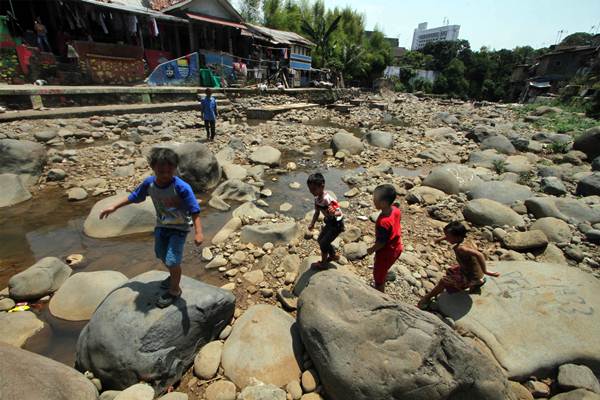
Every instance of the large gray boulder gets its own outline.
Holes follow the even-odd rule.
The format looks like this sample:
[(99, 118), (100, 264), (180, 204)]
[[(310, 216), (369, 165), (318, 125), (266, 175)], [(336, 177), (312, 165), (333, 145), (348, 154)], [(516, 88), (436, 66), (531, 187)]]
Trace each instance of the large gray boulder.
[(66, 264), (56, 257), (45, 257), (40, 260), (27, 269), (13, 276), (9, 280), (8, 285), (10, 297), (17, 301), (22, 300), (35, 300), (57, 291), (72, 273), (72, 269)]
[(342, 151), (350, 155), (359, 154), (364, 150), (364, 146), (360, 139), (349, 133), (344, 131), (340, 131), (333, 136), (331, 143), (331, 147), (335, 154), (336, 152)]
[(223, 348), (222, 359), (222, 364), (226, 377), (242, 389), (252, 383), (253, 378), (267, 384), (272, 384), (279, 387), (284, 386), (291, 381), (300, 379), (303, 348), (294, 318), (279, 308), (274, 306), (261, 304), (250, 307), (235, 323), (232, 331)]
[(14, 205), (26, 201), (32, 197), (29, 191), (25, 187), (20, 177), (14, 174), (0, 174), (0, 187), (3, 189), (0, 192), (0, 208)]
[(578, 182), (576, 190), (576, 195), (581, 196), (587, 196), (600, 195), (600, 172), (595, 172), (585, 177)]
[(502, 204), (492, 200), (486, 199), (475, 199), (468, 202), (463, 210), (463, 214), (466, 220), (478, 226), (502, 226), (506, 225), (511, 226), (524, 226), (524, 219), (512, 209)]
[(498, 153), (498, 152), (492, 149), (487, 150), (471, 152), (468, 159), (468, 165), (476, 167), (481, 167), (494, 170), (497, 165), (502, 165), (506, 158), (506, 156)]
[(45, 325), (32, 311), (25, 311), (23, 312), (14, 312), (10, 313), (6, 312), (0, 312), (0, 341), (16, 347), (22, 347), (27, 341), (30, 338), (43, 329)]
[(600, 336), (600, 328), (596, 313), (600, 306), (600, 282), (584, 271), (563, 265), (516, 261), (518, 262), (499, 262), (493, 268), (501, 274), (499, 278), (489, 279), (481, 294), (472, 298), (465, 292), (441, 295), (438, 300), (441, 312), (453, 319), (458, 328), (470, 332), (486, 343), (510, 377), (516, 379), (553, 374), (557, 367), (565, 363), (576, 361), (587, 365), (596, 370), (600, 367), (600, 340), (589, 340)]
[(480, 147), (484, 150), (490, 149), (494, 149), (500, 153), (510, 155), (516, 153), (516, 149), (508, 138), (502, 135), (494, 135), (485, 139), (480, 143)]
[(249, 157), (253, 163), (271, 166), (279, 166), (281, 159), (281, 152), (277, 149), (271, 146), (259, 146)]
[(0, 139), (0, 174), (9, 173), (20, 175), (24, 175), (39, 176), (42, 172), (44, 166), (46, 162), (46, 151), (43, 145), (35, 142), (26, 140), (4, 139)]
[(393, 146), (394, 140), (393, 134), (389, 132), (379, 131), (371, 131), (364, 135), (364, 139), (366, 140), (369, 145), (382, 148), (390, 148)]
[(184, 143), (176, 147), (175, 150), (179, 156), (179, 176), (185, 181), (190, 184), (195, 191), (203, 192), (213, 188), (218, 184), (221, 178), (221, 168), (216, 158), (209, 148), (205, 145), (200, 143), (190, 142), (192, 143)]
[(563, 393), (557, 395), (552, 397), (551, 400), (600, 400), (600, 394), (597, 394), (584, 389), (577, 389), (572, 391)]
[(534, 222), (529, 230), (540, 230), (545, 234), (549, 241), (557, 243), (569, 243), (572, 238), (572, 234), (569, 225), (565, 222), (563, 220), (552, 217), (544, 217), (546, 218), (541, 218)]
[(492, 361), (436, 317), (407, 304), (393, 302), (389, 298), (366, 285), (356, 277), (333, 270), (326, 270), (314, 275), (300, 297), (297, 318), (303, 342), (317, 370), (326, 392), (332, 400), (353, 400), (392, 399), (413, 400), (459, 399), (512, 399), (507, 380), (499, 367)]
[(163, 309), (156, 307), (156, 300), (164, 291), (160, 289), (160, 282), (168, 276), (166, 272), (150, 271), (133, 278), (114, 291), (102, 302), (80, 334), (77, 346), (77, 369), (84, 371), (89, 370), (100, 380), (105, 388), (122, 390), (142, 380), (152, 385), (157, 393), (161, 393), (170, 385), (179, 380), (185, 371), (192, 365), (196, 352), (205, 344), (215, 339), (232, 318), (235, 304), (235, 297), (229, 292), (184, 276), (181, 281), (182, 297), (172, 305)]
[(525, 200), (525, 205), (529, 213), (533, 214), (536, 218), (553, 217), (575, 224), (586, 222), (593, 224), (600, 222), (600, 210), (596, 208), (591, 207), (581, 200), (568, 198), (560, 198), (550, 196), (546, 197), (536, 197)]
[(299, 226), (294, 222), (287, 222), (285, 223), (271, 223), (252, 225), (245, 225), (242, 229), (240, 238), (243, 243), (251, 243), (261, 246), (268, 242), (275, 244), (280, 243), (288, 243), (297, 237), (299, 233)]
[(573, 144), (573, 149), (578, 150), (583, 152), (588, 156), (588, 160), (592, 160), (600, 155), (600, 126), (596, 126), (587, 130), (584, 133), (577, 136)]
[(474, 169), (458, 164), (446, 164), (433, 169), (423, 182), (423, 185), (435, 188), (449, 194), (456, 194), (469, 191), (483, 181), (477, 175)]
[(108, 294), (127, 281), (127, 277), (118, 271), (98, 271), (94, 272), (83, 272), (77, 273), (69, 277), (54, 295), (50, 301), (49, 305), (49, 309), (52, 315), (59, 318), (71, 321), (76, 321), (89, 320), (96, 309)]
[(490, 181), (480, 183), (467, 192), (468, 199), (478, 199), (483, 198), (492, 200), (505, 205), (511, 205), (518, 201), (523, 201), (533, 196), (533, 193), (529, 187), (508, 181)]
[(223, 200), (232, 200), (241, 202), (254, 201), (257, 199), (258, 193), (258, 189), (254, 186), (237, 179), (230, 179), (220, 184), (213, 192), (212, 196), (217, 197)]
[(584, 365), (568, 364), (560, 365), (557, 379), (559, 386), (564, 390), (585, 389), (600, 394), (600, 383), (592, 371), (588, 367)]
[(93, 383), (76, 370), (56, 361), (40, 355), (5, 344), (0, 342), (0, 371), (2, 371), (0, 378), (0, 395), (2, 399), (37, 400), (45, 399), (76, 400), (95, 400), (99, 397), (97, 390)]
[(126, 194), (117, 194), (98, 201), (92, 208), (83, 225), (83, 230), (86, 235), (95, 238), (105, 238), (116, 237), (131, 234), (149, 232), (154, 230), (156, 223), (156, 212), (153, 203), (149, 197), (144, 202), (136, 204), (131, 204), (118, 210), (101, 221), (99, 217), (101, 211), (126, 197)]

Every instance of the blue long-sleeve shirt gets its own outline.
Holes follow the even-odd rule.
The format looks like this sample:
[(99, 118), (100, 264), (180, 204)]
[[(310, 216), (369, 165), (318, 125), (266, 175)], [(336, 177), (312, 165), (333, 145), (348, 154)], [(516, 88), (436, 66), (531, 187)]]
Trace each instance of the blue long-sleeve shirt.
[(204, 121), (215, 121), (217, 113), (217, 104), (215, 98), (211, 96), (212, 97), (204, 97), (201, 101), (201, 108)]
[(178, 177), (174, 177), (169, 185), (162, 187), (157, 185), (155, 176), (149, 176), (128, 196), (128, 200), (134, 203), (139, 203), (144, 201), (149, 194), (156, 210), (157, 220), (156, 225), (159, 227), (189, 231), (192, 224), (192, 215), (200, 212), (200, 208), (192, 189), (190, 185)]

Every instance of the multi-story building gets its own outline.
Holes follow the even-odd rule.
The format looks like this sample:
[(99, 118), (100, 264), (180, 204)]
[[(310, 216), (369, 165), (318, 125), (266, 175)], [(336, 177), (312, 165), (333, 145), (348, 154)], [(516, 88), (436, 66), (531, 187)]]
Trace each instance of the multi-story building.
[(458, 39), (460, 25), (447, 25), (439, 27), (427, 29), (427, 22), (420, 23), (414, 32), (411, 50), (421, 50), (427, 43), (439, 41), (453, 41)]

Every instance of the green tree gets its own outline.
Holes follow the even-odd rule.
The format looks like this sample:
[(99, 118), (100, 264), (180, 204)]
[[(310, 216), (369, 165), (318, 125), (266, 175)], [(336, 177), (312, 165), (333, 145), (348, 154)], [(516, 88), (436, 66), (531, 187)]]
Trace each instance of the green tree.
[(567, 36), (562, 40), (560, 44), (566, 46), (571, 46), (592, 45), (594, 36), (594, 35), (584, 32), (577, 32)]
[(329, 22), (326, 17), (324, 2), (321, 0), (317, 0), (313, 5), (310, 20), (304, 19), (302, 22), (302, 31), (317, 45), (313, 53), (313, 58), (318, 66), (327, 67), (333, 53), (333, 48), (331, 39), (333, 32), (337, 29), (342, 16), (339, 15)]
[(278, 29), (286, 29), (286, 19), (285, 12), (282, 6), (281, 0), (263, 0), (263, 24), (269, 28)]
[(260, 23), (261, 19), (261, 0), (240, 0), (240, 14), (246, 22), (254, 24)]
[(452, 97), (461, 98), (466, 98), (468, 94), (469, 84), (465, 77), (465, 66), (463, 62), (457, 58), (453, 58), (441, 74), (437, 77), (433, 87), (434, 92), (439, 93), (445, 93)]

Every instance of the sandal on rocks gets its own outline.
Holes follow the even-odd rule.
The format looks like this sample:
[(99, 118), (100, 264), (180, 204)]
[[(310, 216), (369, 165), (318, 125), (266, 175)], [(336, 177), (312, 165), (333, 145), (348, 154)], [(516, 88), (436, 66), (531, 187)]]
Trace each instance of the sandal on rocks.
[(165, 308), (172, 304), (181, 296), (181, 291), (178, 295), (174, 295), (169, 292), (167, 292), (164, 294), (157, 300), (156, 305), (160, 308)]
[(161, 280), (160, 287), (162, 289), (169, 289), (170, 287), (171, 278), (169, 277), (167, 277), (167, 278), (162, 281)]

